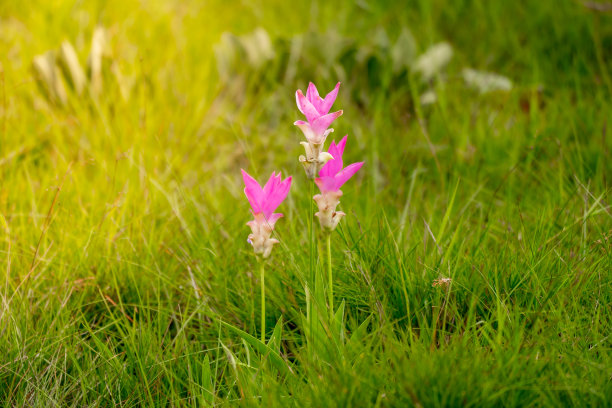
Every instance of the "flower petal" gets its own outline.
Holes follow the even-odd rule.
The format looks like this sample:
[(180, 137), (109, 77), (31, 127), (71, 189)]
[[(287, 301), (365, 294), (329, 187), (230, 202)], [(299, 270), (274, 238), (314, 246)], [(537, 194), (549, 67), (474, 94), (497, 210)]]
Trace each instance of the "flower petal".
[(338, 172), (342, 170), (343, 164), (342, 158), (342, 154), (339, 150), (334, 140), (331, 142), (328, 152), (333, 158), (326, 162), (320, 170), (319, 173), (319, 177), (334, 177)]
[(274, 190), (277, 183), (276, 179), (276, 175), (273, 171), (263, 188), (263, 201), (266, 202), (271, 194)]
[(354, 163), (348, 166), (338, 173), (335, 177), (335, 188), (336, 190), (342, 187), (343, 184), (347, 181), (363, 166), (364, 162), (357, 162), (359, 163)]
[(282, 213), (272, 213), (266, 220), (267, 224), (273, 229), (276, 222), (279, 219), (284, 216)]
[(339, 89), (341, 83), (339, 82), (338, 82), (333, 90), (325, 96), (325, 97), (318, 108), (318, 111), (322, 114), (327, 114), (333, 105), (337, 97)]
[(294, 122), (294, 125), (298, 126), (302, 131), (307, 140), (314, 143), (316, 142), (317, 137), (314, 133), (309, 123), (304, 121), (299, 120)]
[(297, 90), (295, 94), (296, 100), (296, 104), (299, 110), (302, 114), (304, 113), (301, 106), (300, 102), (299, 95), (301, 92), (300, 90)]
[(311, 103), (303, 94), (301, 90), (296, 90), (296, 99), (299, 110), (305, 115), (309, 123), (313, 123), (320, 115), (316, 109)]
[(241, 170), (245, 187), (244, 192), (251, 206), (253, 213), (256, 214), (262, 212), (261, 204), (263, 196), (263, 192), (261, 187), (257, 181), (245, 171), (242, 168)]
[(327, 193), (325, 192), (335, 191), (337, 190), (336, 185), (336, 181), (334, 177), (332, 176), (326, 176), (322, 177), (319, 177), (315, 179), (315, 183), (319, 188), (322, 194)]
[(342, 156), (345, 149), (346, 144), (348, 135), (345, 135), (337, 145), (338, 152), (336, 153), (340, 156)]
[(264, 199), (264, 204), (262, 209), (265, 217), (269, 217), (278, 207), (286, 197), (290, 188), (292, 178), (290, 177), (281, 182), (281, 174), (275, 175), (274, 172), (269, 181), (270, 187), (266, 192)]
[(347, 139), (347, 135), (345, 135), (337, 145), (333, 140), (328, 151), (333, 157), (333, 159), (326, 163), (327, 168), (321, 169), (320, 176), (334, 176), (342, 170), (343, 166), (343, 154), (345, 147)]
[(336, 112), (330, 113), (323, 116), (318, 117), (314, 122), (310, 122), (313, 132), (317, 135), (322, 135), (336, 118), (342, 115), (343, 111), (341, 110)]
[(310, 81), (308, 88), (307, 87), (306, 97), (317, 110), (318, 111), (322, 100), (319, 95), (318, 91), (315, 85), (311, 82)]

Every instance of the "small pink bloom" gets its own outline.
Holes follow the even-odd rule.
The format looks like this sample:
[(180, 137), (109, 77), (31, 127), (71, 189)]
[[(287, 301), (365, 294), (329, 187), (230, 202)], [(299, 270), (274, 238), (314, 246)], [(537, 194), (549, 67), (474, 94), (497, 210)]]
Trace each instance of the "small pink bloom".
[(286, 197), (290, 189), (292, 178), (288, 177), (284, 180), (281, 179), (281, 174), (272, 173), (263, 189), (256, 180), (243, 170), (241, 170), (245, 186), (244, 192), (250, 204), (254, 219), (246, 224), (251, 228), (252, 232), (248, 237), (248, 241), (253, 247), (256, 254), (262, 254), (265, 259), (270, 255), (273, 244), (278, 243), (276, 239), (271, 238), (271, 234), (274, 228), (276, 221), (283, 216), (283, 214), (274, 212)]
[(319, 177), (315, 179), (315, 182), (323, 194), (327, 192), (338, 191), (343, 184), (347, 181), (363, 166), (364, 162), (353, 163), (345, 168), (343, 168), (343, 162), (342, 158), (346, 143), (347, 135), (337, 144), (333, 140), (330, 146), (328, 152), (333, 158), (328, 161), (321, 169), (319, 173)]
[(316, 117), (328, 114), (337, 97), (340, 85), (339, 81), (334, 89), (323, 98), (321, 98), (315, 85), (310, 81), (305, 98), (301, 90), (296, 91), (296, 99), (299, 110), (306, 115), (309, 121), (311, 121), (310, 115), (314, 113)]
[(299, 110), (306, 116), (307, 122), (299, 120), (293, 123), (302, 130), (305, 136), (310, 143), (318, 145), (324, 143), (326, 137), (334, 129), (328, 129), (332, 122), (344, 112), (342, 110), (331, 113), (329, 112), (337, 96), (340, 84), (339, 82), (332, 91), (323, 98), (320, 97), (314, 84), (310, 81), (305, 97), (301, 90), (296, 90), (296, 102)]
[(283, 215), (281, 214), (274, 214), (274, 212), (286, 197), (290, 188), (292, 179), (291, 176), (281, 181), (281, 174), (276, 174), (274, 171), (263, 188), (263, 190), (256, 180), (243, 170), (241, 169), (245, 186), (244, 192), (251, 206), (252, 210), (254, 216), (258, 214), (262, 213), (269, 222), (272, 218), (275, 221)]
[(337, 145), (333, 140), (328, 151), (333, 158), (326, 162), (319, 172), (319, 177), (314, 180), (321, 192), (313, 197), (318, 207), (319, 211), (315, 214), (319, 219), (321, 227), (326, 231), (332, 231), (336, 228), (344, 213), (336, 210), (343, 192), (339, 189), (347, 181), (363, 166), (363, 162), (354, 163), (343, 169), (343, 162), (342, 158), (346, 143), (347, 135)]

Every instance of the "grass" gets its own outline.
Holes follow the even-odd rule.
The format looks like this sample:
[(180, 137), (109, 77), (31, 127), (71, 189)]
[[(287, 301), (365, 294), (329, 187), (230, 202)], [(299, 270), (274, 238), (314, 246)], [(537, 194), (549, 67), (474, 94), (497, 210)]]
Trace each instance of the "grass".
[[(414, 1), (408, 6), (387, 2), (289, 4), (273, 1), (227, 4), (223, 2), (3, 2), (0, 6), (0, 267), (0, 400), (3, 406), (381, 406), (608, 406), (612, 400), (610, 339), (612, 247), (612, 211), (610, 207), (612, 81), (612, 26), (610, 15), (575, 2), (534, 1), (522, 2)], [(302, 135), (291, 123), (299, 117), (292, 94), (311, 80), (323, 90), (343, 81), (336, 105), (346, 113), (335, 122), (335, 139), (349, 133), (346, 162), (367, 161), (362, 171), (345, 186), (341, 207), (348, 214), (332, 237), (334, 295), (338, 319), (318, 326), (314, 345), (306, 343), (304, 282), (309, 279), (309, 187), (297, 160)], [(266, 267), (266, 323), (269, 345), (260, 344), (259, 272), (247, 242), (249, 210), (241, 189), (240, 167), (262, 180), (274, 169), (295, 177), (276, 229), (280, 243)], [(66, 104), (51, 100), (31, 68), (34, 57), (70, 40), (84, 67), (95, 25), (106, 27), (108, 38), (100, 95), (77, 95), (68, 82)], [(417, 55), (441, 40), (451, 44), (455, 54), (445, 71), (427, 84), (409, 70), (412, 46)], [(514, 81), (512, 91), (480, 94), (466, 86), (460, 74), (464, 66), (499, 73)], [(265, 54), (265, 43), (247, 36), (260, 26), (269, 34), (275, 54)], [(436, 91), (437, 103), (422, 106), (420, 96), (429, 89)], [(326, 266), (325, 255), (314, 261), (321, 272)], [(441, 278), (451, 278), (450, 284), (432, 285)]]

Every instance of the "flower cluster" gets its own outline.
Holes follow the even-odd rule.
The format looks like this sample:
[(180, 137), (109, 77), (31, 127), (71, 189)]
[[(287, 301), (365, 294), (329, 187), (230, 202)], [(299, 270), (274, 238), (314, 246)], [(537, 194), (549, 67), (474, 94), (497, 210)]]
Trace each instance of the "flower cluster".
[(325, 232), (333, 231), (345, 213), (336, 210), (343, 192), (339, 188), (363, 166), (363, 162), (355, 163), (343, 168), (342, 156), (346, 145), (347, 135), (337, 144), (333, 140), (327, 152), (322, 151), (326, 138), (334, 129), (329, 127), (334, 120), (342, 115), (343, 111), (329, 112), (338, 95), (340, 83), (336, 85), (334, 89), (323, 98), (321, 98), (315, 85), (310, 82), (305, 97), (301, 90), (296, 91), (296, 100), (298, 108), (306, 117), (307, 122), (299, 120), (293, 123), (302, 130), (308, 142), (301, 142), (306, 151), (306, 156), (300, 156), (299, 160), (303, 164), (308, 178), (314, 179), (321, 192), (313, 197), (319, 210), (315, 215), (319, 218), (320, 225)]
[(320, 224), (323, 229), (327, 231), (334, 230), (345, 213), (336, 210), (340, 198), (343, 194), (340, 188), (343, 185), (363, 166), (364, 162), (354, 163), (344, 168), (342, 158), (346, 144), (347, 135), (337, 144), (333, 140), (328, 151), (333, 158), (326, 162), (319, 172), (319, 176), (315, 181), (321, 192), (313, 197), (318, 206), (319, 211), (315, 214), (319, 219)]
[(251, 228), (252, 232), (248, 237), (248, 241), (253, 247), (255, 254), (262, 255), (264, 259), (269, 257), (274, 244), (279, 241), (271, 237), (276, 221), (284, 215), (282, 213), (273, 213), (287, 196), (291, 185), (292, 177), (281, 180), (281, 175), (274, 172), (272, 174), (263, 188), (259, 184), (254, 178), (249, 175), (246, 171), (242, 170), (242, 174), (245, 186), (244, 192), (250, 204), (254, 219), (246, 224)]
[(300, 128), (308, 141), (300, 143), (304, 146), (306, 155), (302, 155), (299, 159), (305, 168), (306, 174), (309, 179), (314, 179), (323, 164), (332, 157), (321, 150), (328, 135), (333, 132), (333, 128), (328, 128), (335, 119), (342, 115), (343, 111), (341, 110), (331, 113), (329, 112), (338, 95), (340, 84), (338, 82), (334, 89), (323, 98), (320, 97), (315, 85), (310, 82), (305, 97), (301, 90), (296, 90), (296, 100), (297, 106), (301, 113), (305, 115), (307, 121), (299, 120), (293, 123)]
[[(343, 192), (339, 189), (363, 166), (363, 162), (354, 163), (343, 169), (343, 156), (347, 139), (347, 135), (337, 144), (333, 140), (327, 152), (323, 151), (326, 138), (334, 130), (330, 126), (335, 119), (342, 115), (342, 110), (329, 113), (335, 101), (340, 87), (340, 82), (324, 98), (320, 97), (316, 87), (311, 81), (304, 96), (301, 90), (296, 90), (296, 103), (301, 113), (305, 115), (306, 121), (300, 120), (293, 123), (301, 129), (307, 141), (300, 143), (304, 146), (306, 154), (299, 157), (299, 161), (303, 164), (307, 177), (314, 180), (321, 192), (313, 197), (318, 207), (317, 217), (323, 230), (327, 232), (333, 231), (345, 213), (336, 210)], [(273, 172), (263, 189), (246, 171), (242, 170), (245, 187), (244, 192), (251, 206), (254, 219), (247, 223), (252, 232), (247, 239), (253, 247), (254, 253), (268, 259), (274, 245), (279, 241), (271, 237), (275, 224), (282, 214), (274, 212), (286, 197), (291, 185), (291, 176), (282, 181), (281, 175)]]
[[(331, 255), (331, 233), (345, 214), (337, 209), (342, 192), (340, 188), (363, 166), (363, 162), (354, 163), (344, 168), (343, 156), (347, 140), (347, 135), (338, 143), (332, 141), (327, 152), (323, 151), (326, 138), (334, 129), (329, 127), (335, 119), (342, 115), (342, 110), (329, 113), (338, 95), (340, 82), (324, 98), (320, 97), (317, 88), (313, 83), (309, 83), (305, 96), (300, 89), (296, 91), (296, 101), (299, 111), (306, 116), (306, 121), (298, 120), (294, 124), (300, 128), (306, 138), (306, 142), (301, 142), (305, 149), (306, 154), (299, 157), (299, 161), (303, 164), (307, 177), (315, 182), (321, 192), (313, 197), (319, 210), (314, 214), (318, 219), (326, 240), (327, 254), (327, 271), (328, 281), (327, 290), (330, 323), (335, 317)], [(278, 207), (286, 198), (290, 189), (292, 178), (288, 176), (284, 181), (280, 174), (273, 173), (263, 187), (245, 171), (241, 170), (245, 187), (244, 192), (250, 204), (254, 219), (246, 223), (252, 230), (247, 240), (252, 246), (257, 257), (265, 259), (270, 257), (274, 244), (280, 242), (272, 236), (276, 222), (284, 215), (275, 212)], [(310, 270), (310, 279), (306, 286), (307, 310), (306, 319), (312, 323), (316, 318), (312, 315), (313, 305), (309, 292), (317, 286), (316, 268), (314, 266), (314, 234), (312, 214), (309, 219), (311, 265)], [(259, 258), (261, 293), (261, 340), (265, 345), (266, 337), (264, 262)]]

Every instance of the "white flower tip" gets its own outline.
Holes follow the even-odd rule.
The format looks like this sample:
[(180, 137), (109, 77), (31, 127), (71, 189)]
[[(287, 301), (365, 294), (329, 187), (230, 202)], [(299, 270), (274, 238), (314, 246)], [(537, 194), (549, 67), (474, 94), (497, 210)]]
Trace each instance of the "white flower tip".
[(334, 158), (330, 153), (326, 152), (321, 152), (319, 155), (318, 159), (321, 163), (325, 163), (330, 160), (334, 159)]

